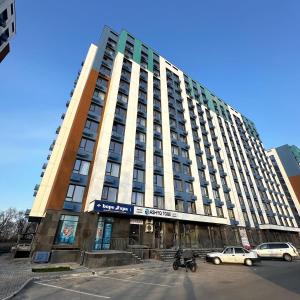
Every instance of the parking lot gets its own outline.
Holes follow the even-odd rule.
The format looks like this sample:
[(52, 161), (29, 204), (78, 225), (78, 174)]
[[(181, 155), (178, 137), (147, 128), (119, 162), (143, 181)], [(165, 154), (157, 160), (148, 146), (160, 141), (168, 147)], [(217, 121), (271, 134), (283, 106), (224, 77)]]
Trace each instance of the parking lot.
[(300, 283), (299, 279), (300, 269), (300, 261), (287, 262), (271, 260), (263, 262), (252, 267), (247, 267), (243, 265), (215, 265), (198, 260), (198, 269), (196, 273), (187, 272), (183, 269), (174, 272), (170, 265), (160, 268), (138, 269), (128, 269), (114, 274), (102, 275), (86, 275), (75, 278), (71, 276), (62, 279), (42, 280), (31, 283), (13, 299), (82, 299), (173, 299), (220, 299), (224, 300), (229, 299), (279, 299), (300, 300)]

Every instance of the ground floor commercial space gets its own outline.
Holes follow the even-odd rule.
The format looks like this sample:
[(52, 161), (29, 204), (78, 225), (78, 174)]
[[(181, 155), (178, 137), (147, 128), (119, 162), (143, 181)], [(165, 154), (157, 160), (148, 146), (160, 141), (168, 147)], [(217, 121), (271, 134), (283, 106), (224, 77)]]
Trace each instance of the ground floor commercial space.
[(88, 251), (109, 250), (126, 250), (132, 247), (142, 247), (152, 249), (176, 249), (177, 247), (198, 249), (205, 248), (221, 248), (228, 245), (248, 245), (255, 246), (263, 242), (276, 241), (288, 241), (293, 243), (296, 247), (300, 248), (300, 244), (299, 233), (275, 230), (252, 228), (200, 222), (194, 222), (169, 218), (140, 216), (134, 215), (124, 215), (108, 212), (99, 213), (91, 212), (86, 212), (70, 214), (70, 212), (64, 211), (48, 211), (43, 219), (41, 220), (33, 243), (32, 252), (39, 251), (66, 250)]

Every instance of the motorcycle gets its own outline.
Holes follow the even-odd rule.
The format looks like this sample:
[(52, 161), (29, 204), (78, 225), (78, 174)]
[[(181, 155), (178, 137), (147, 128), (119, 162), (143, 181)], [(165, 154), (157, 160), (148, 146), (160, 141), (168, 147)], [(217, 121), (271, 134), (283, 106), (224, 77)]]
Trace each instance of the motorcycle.
[(188, 272), (188, 267), (192, 272), (196, 272), (197, 268), (196, 258), (197, 256), (190, 250), (185, 250), (183, 251), (179, 249), (174, 256), (175, 260), (173, 263), (173, 269), (178, 271), (179, 267), (185, 268), (186, 272)]

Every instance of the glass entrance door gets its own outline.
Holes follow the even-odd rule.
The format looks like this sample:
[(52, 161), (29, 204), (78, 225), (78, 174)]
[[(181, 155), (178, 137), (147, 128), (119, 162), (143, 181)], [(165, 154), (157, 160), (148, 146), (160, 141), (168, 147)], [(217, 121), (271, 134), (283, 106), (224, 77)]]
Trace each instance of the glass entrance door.
[(101, 217), (99, 217), (96, 234), (94, 248), (94, 250), (108, 250), (110, 249), (112, 230), (112, 222)]

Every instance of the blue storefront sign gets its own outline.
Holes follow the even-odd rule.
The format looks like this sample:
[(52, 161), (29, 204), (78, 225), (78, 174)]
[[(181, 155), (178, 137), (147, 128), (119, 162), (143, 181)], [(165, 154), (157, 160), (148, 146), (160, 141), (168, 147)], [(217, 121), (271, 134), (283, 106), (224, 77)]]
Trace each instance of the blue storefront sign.
[(122, 214), (131, 215), (133, 214), (134, 206), (132, 205), (127, 204), (115, 203), (105, 201), (95, 200), (94, 205), (94, 211), (97, 212), (105, 212)]

